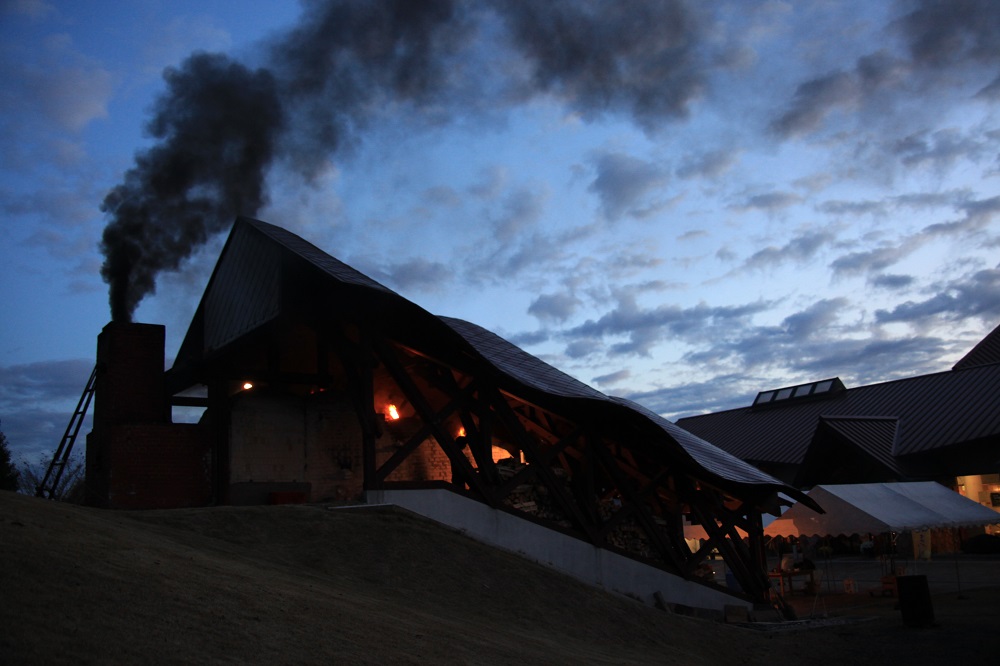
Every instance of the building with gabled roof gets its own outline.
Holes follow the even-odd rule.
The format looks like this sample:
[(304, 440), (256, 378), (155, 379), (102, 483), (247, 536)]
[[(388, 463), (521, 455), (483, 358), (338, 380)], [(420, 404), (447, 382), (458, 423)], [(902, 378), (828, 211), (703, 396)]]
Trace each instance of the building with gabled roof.
[[(769, 600), (761, 516), (794, 499), (815, 505), (796, 489), (634, 403), (602, 394), (477, 325), (430, 313), (282, 228), (241, 217), (233, 227), (171, 369), (154, 379), (129, 378), (131, 370), (151, 363), (116, 363), (113, 348), (129, 348), (128, 338), (148, 336), (162, 358), (162, 326), (110, 323), (99, 341), (98, 401), (94, 429), (88, 440), (88, 485), (93, 503), (114, 508), (288, 502), (395, 502), (475, 533), (486, 524), (510, 549), (522, 551), (604, 585), (648, 597), (658, 591), (672, 602), (720, 607), (736, 598), (764, 604)], [(160, 392), (168, 409), (145, 409), (136, 422), (107, 412), (116, 394), (146, 382), (143, 394)], [(205, 407), (200, 423), (187, 425), (181, 444), (163, 441), (174, 426), (165, 415), (171, 405)], [(734, 582), (730, 589), (705, 573), (713, 550), (721, 555)], [(692, 549), (684, 539), (684, 523), (701, 524), (708, 540)], [(669, 577), (671, 589), (658, 589), (647, 572)]]
[(954, 488), (982, 504), (1000, 507), (1000, 327), (996, 328), (948, 371), (849, 388), (837, 378), (761, 392), (748, 407), (679, 419), (677, 423), (686, 430), (797, 487), (806, 488), (822, 484), (836, 484), (934, 480)]

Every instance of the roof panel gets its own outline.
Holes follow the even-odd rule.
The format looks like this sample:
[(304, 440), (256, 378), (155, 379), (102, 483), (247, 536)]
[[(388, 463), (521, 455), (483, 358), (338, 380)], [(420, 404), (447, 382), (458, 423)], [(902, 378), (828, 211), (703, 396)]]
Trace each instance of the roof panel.
[(826, 401), (793, 403), (764, 410), (755, 410), (750, 407), (679, 419), (678, 425), (743, 459), (764, 462), (798, 464), (802, 462), (821, 417), (893, 417), (898, 419), (898, 431), (893, 455), (898, 456), (924, 452), (985, 438), (1000, 436), (1000, 363), (922, 376), (849, 389), (836, 398)]

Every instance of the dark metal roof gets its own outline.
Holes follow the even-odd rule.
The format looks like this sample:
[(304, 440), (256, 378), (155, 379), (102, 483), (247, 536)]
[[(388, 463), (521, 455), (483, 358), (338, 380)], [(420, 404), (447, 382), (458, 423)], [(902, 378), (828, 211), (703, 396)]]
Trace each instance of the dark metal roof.
[(995, 364), (933, 374), (849, 389), (833, 399), (793, 404), (758, 411), (750, 407), (679, 419), (679, 425), (742, 459), (762, 463), (801, 464), (821, 417), (892, 417), (898, 420), (898, 429), (892, 450), (893, 457), (926, 452), (1000, 435), (1000, 364)]
[(614, 405), (624, 419), (631, 419), (639, 415), (659, 428), (675, 442), (699, 466), (722, 478), (739, 483), (783, 485), (780, 481), (684, 430), (670, 421), (640, 405), (623, 398), (607, 396), (544, 362), (482, 327), (460, 319), (439, 317), (474, 347), (495, 369), (527, 386), (563, 397), (596, 400)]
[(311, 264), (342, 283), (369, 288), (392, 294), (396, 293), (348, 265), (338, 260), (296, 235), (280, 227), (250, 218), (240, 218), (239, 221), (258, 230)]
[(549, 393), (565, 397), (607, 400), (606, 396), (600, 392), (542, 361), (493, 333), (479, 326), (463, 320), (443, 316), (439, 318), (460, 335), (478, 352), (498, 370), (525, 385)]
[(707, 442), (641, 405), (620, 397), (612, 397), (608, 399), (641, 415), (659, 427), (678, 443), (691, 458), (701, 466), (714, 472), (726, 479), (742, 483), (760, 484), (781, 484), (778, 480), (738, 458)]
[(967, 354), (953, 366), (953, 370), (961, 370), (984, 365), (996, 364), (1000, 363), (1000, 325), (982, 340)]
[(821, 421), (847, 440), (872, 457), (884, 466), (898, 473), (901, 471), (892, 453), (898, 433), (898, 418), (824, 416)]

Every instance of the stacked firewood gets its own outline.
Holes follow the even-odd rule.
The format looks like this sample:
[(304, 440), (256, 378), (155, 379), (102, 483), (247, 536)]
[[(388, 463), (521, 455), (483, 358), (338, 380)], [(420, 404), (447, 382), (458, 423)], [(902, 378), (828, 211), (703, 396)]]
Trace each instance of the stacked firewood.
[[(571, 525), (564, 513), (555, 502), (551, 496), (550, 490), (537, 477), (533, 477), (526, 482), (515, 487), (504, 499), (504, 503), (513, 508), (543, 519), (549, 520), (566, 527)], [(497, 461), (496, 466), (500, 478), (505, 481), (511, 478), (526, 466), (512, 458)], [(557, 479), (564, 477), (562, 469), (558, 468), (553, 470), (556, 474)]]
[[(607, 542), (611, 546), (637, 556), (649, 559), (653, 558), (657, 555), (650, 544), (648, 537), (632, 517), (624, 520), (608, 533)], [(613, 499), (601, 500), (598, 504), (598, 510), (602, 520), (607, 520), (621, 508), (621, 501), (617, 498)]]

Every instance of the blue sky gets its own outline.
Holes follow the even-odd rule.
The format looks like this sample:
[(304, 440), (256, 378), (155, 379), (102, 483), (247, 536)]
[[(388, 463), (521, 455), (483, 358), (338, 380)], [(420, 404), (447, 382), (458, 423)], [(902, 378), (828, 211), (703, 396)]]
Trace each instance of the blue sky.
[[(1000, 4), (990, 0), (925, 2), (612, 2), (501, 0), (470, 2), (379, 3), (0, 0), (0, 171), (0, 299), (0, 425), (18, 456), (54, 450), (93, 365), (96, 335), (111, 318), (101, 234), (141, 213), (144, 253), (154, 237), (178, 238), (176, 220), (188, 216), (206, 242), (189, 245), (155, 274), (155, 290), (138, 294), (133, 320), (166, 324), (168, 365), (179, 345), (232, 220), (241, 212), (287, 228), (437, 314), (459, 317), (485, 326), (607, 394), (627, 396), (670, 418), (750, 404), (759, 390), (835, 376), (852, 386), (947, 369), (1000, 320)], [(158, 180), (155, 157), (166, 153), (208, 166), (171, 201), (134, 187)], [(191, 104), (200, 90), (224, 118), (225, 132), (208, 131)], [(123, 193), (113, 206), (101, 205), (112, 191)]]

